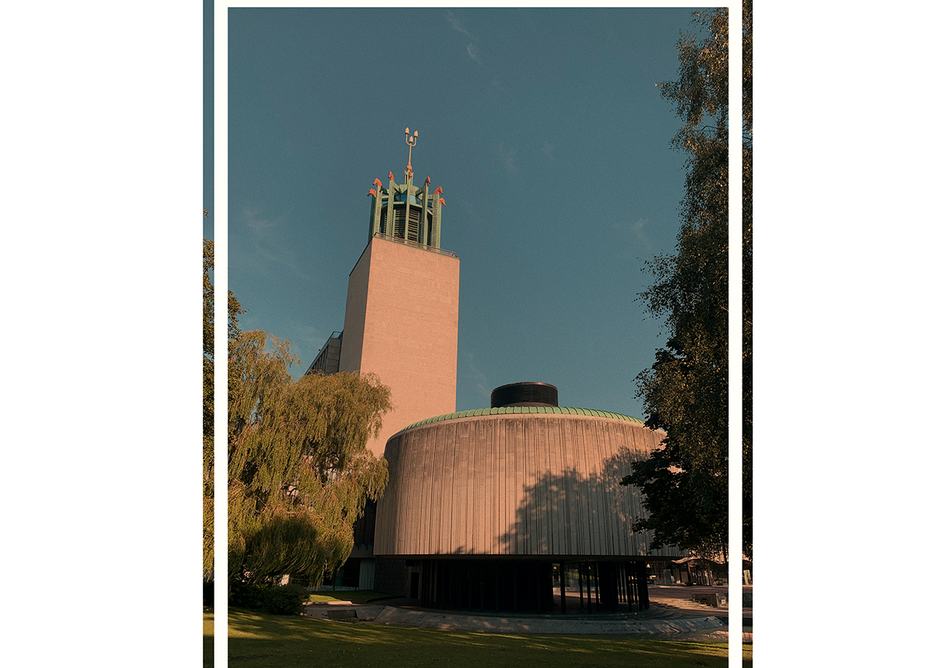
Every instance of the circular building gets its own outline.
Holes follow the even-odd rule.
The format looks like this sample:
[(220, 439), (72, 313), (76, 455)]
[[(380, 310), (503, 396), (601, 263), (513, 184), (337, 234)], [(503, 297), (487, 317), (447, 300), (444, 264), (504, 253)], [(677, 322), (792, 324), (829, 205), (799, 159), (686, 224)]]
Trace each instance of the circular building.
[(374, 555), (384, 558), (384, 582), (393, 570), (396, 589), (430, 607), (506, 610), (550, 610), (555, 602), (565, 610), (567, 593), (582, 610), (600, 604), (603, 610), (617, 610), (620, 602), (647, 608), (647, 561), (681, 556), (677, 549), (649, 550), (652, 535), (632, 532), (633, 522), (645, 515), (639, 490), (619, 483), (630, 472), (632, 462), (645, 459), (658, 447), (665, 434), (646, 429), (640, 419), (597, 410), (559, 407), (556, 387), (543, 383), (518, 383), (494, 389), (491, 408), (435, 416), (410, 425), (389, 438), (385, 451), (391, 478), (377, 509)]

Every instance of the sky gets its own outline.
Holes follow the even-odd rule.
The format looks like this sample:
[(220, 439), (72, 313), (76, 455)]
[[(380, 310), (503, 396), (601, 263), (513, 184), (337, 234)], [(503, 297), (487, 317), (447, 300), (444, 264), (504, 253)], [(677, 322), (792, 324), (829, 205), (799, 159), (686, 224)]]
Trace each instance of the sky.
[(412, 153), (414, 183), (430, 178), (445, 194), (441, 246), (460, 257), (457, 411), (489, 406), (491, 389), (521, 380), (556, 384), (560, 404), (644, 416), (634, 381), (665, 341), (660, 322), (649, 318), (637, 297), (652, 281), (644, 262), (674, 249), (684, 174), (684, 155), (669, 144), (681, 123), (655, 84), (677, 78), (679, 31), (698, 31), (690, 9), (239, 9), (229, 13), (229, 286), (247, 311), (240, 319), (241, 329), (260, 329), (289, 341), (302, 362), (291, 370), (300, 377), (332, 332), (342, 330), (348, 275), (367, 243), (371, 183), (393, 171), (399, 181), (407, 163), (406, 127), (420, 134)]

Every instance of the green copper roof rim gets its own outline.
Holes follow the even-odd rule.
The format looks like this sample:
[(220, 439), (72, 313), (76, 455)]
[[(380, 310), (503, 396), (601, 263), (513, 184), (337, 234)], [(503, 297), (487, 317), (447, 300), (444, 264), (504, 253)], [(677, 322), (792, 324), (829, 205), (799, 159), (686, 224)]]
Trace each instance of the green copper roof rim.
[(588, 416), (623, 420), (643, 425), (643, 420), (631, 416), (605, 411), (576, 408), (541, 406), (512, 406), (508, 407), (477, 409), (469, 410), (435, 416), (418, 421), (403, 428), (398, 433), (429, 424), (456, 419), (484, 416), (512, 414), (556, 414)]

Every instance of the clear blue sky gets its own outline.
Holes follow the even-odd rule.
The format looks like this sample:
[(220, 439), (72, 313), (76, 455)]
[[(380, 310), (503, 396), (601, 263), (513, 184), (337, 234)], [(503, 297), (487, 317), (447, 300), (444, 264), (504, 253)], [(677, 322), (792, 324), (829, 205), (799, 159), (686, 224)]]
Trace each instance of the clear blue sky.
[(683, 187), (683, 155), (669, 145), (680, 123), (655, 84), (677, 77), (679, 30), (697, 31), (690, 9), (230, 9), (229, 18), (229, 285), (248, 312), (241, 319), (242, 329), (261, 329), (290, 341), (301, 362), (293, 376), (302, 374), (332, 331), (342, 329), (348, 276), (367, 241), (370, 184), (392, 171), (400, 180), (407, 160), (404, 127), (420, 132), (413, 154), (414, 180), (421, 184), (427, 176), (445, 191), (441, 244), (461, 260), (457, 410), (487, 407), (491, 389), (508, 382), (541, 381), (557, 385), (561, 405), (607, 410), (643, 417), (633, 378), (653, 362), (655, 349), (665, 342), (660, 322), (650, 319), (636, 297), (651, 281), (643, 262), (673, 248)]

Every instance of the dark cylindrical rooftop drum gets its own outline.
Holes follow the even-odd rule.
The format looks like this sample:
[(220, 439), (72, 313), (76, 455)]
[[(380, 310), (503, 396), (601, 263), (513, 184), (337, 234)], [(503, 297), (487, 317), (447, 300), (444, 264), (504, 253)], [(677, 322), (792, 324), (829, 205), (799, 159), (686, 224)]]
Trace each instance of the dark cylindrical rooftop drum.
[(491, 394), (491, 408), (495, 408), (511, 406), (547, 406), (558, 407), (558, 391), (556, 387), (550, 384), (535, 382), (519, 382), (500, 386), (494, 389)]

